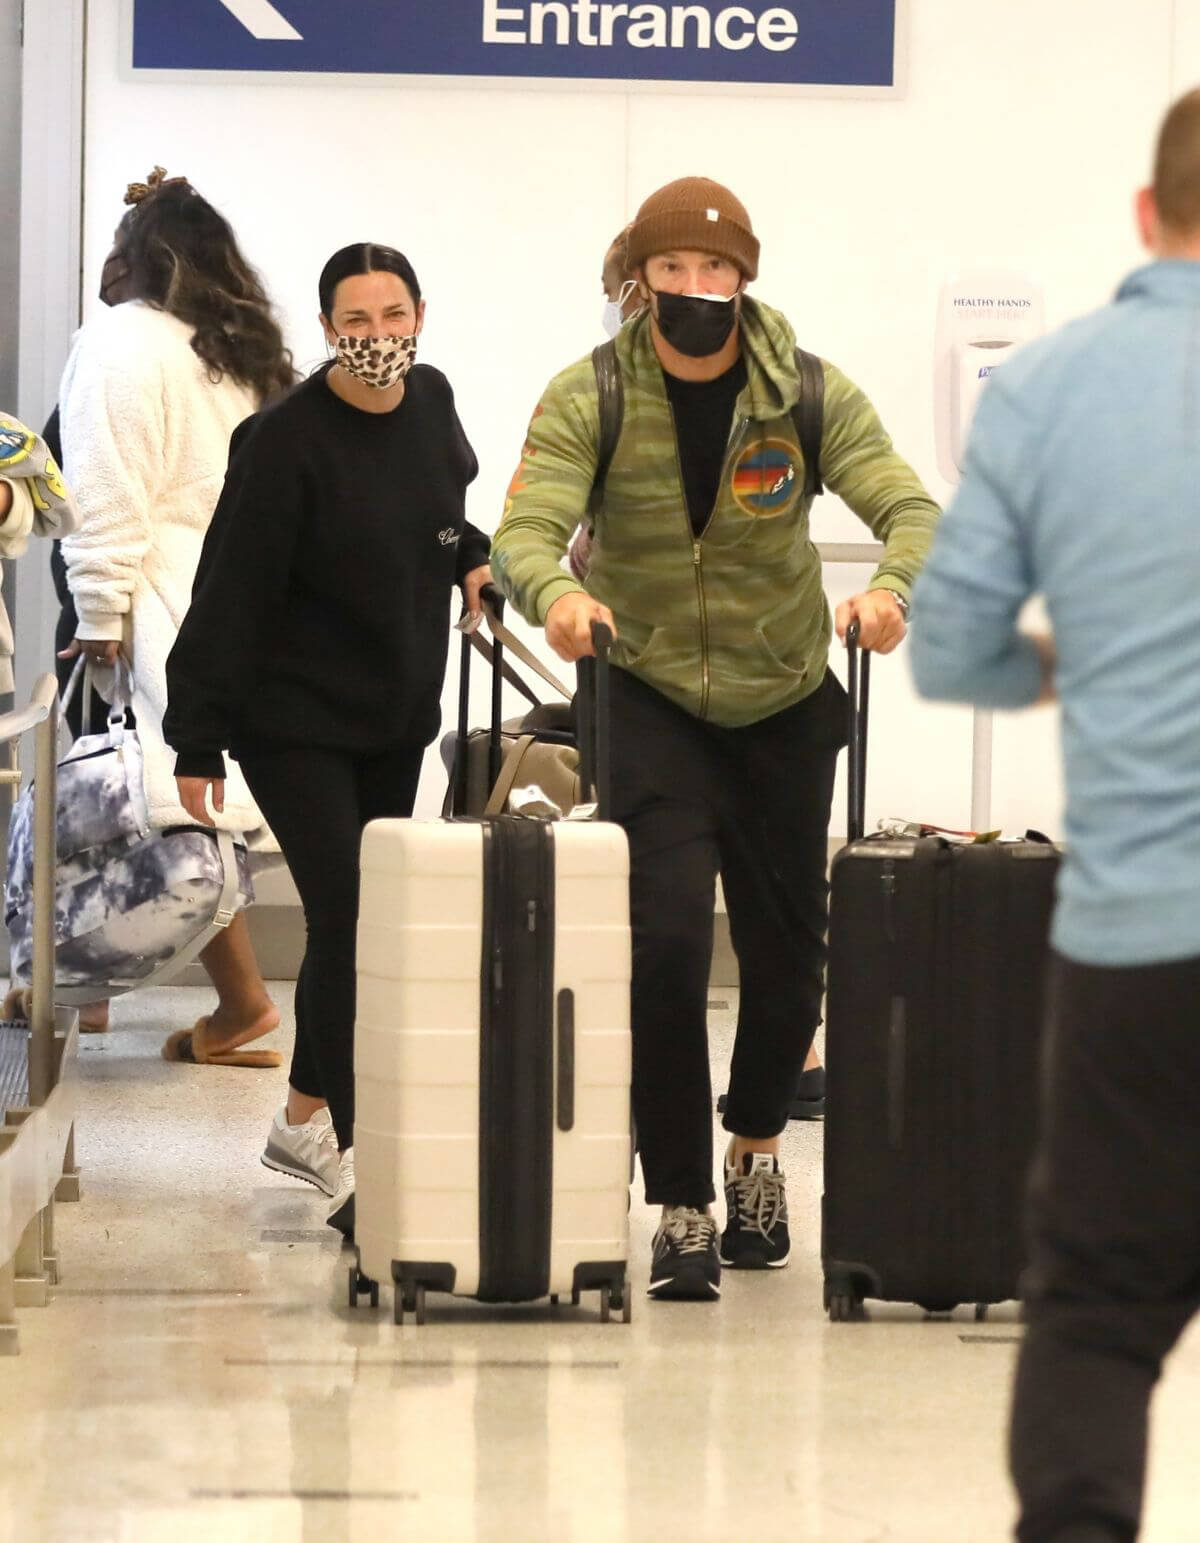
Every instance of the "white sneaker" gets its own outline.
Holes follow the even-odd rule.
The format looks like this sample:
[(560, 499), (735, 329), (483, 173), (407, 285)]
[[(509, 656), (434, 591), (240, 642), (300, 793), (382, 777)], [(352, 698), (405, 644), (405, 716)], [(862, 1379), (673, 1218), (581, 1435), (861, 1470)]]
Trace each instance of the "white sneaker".
[(328, 1109), (319, 1109), (305, 1124), (289, 1125), (285, 1106), (276, 1112), (261, 1159), (262, 1163), (269, 1168), (314, 1185), (328, 1196), (334, 1196), (339, 1176), (339, 1157), (337, 1143)]
[(326, 1222), (339, 1231), (349, 1240), (353, 1240), (355, 1220), (355, 1191), (354, 1148), (350, 1147), (340, 1153), (337, 1190), (332, 1196)]

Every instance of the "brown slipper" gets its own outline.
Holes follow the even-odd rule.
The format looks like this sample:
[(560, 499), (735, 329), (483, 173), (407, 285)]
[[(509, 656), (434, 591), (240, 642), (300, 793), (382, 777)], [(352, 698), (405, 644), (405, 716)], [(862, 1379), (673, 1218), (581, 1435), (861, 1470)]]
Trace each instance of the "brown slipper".
[[(32, 988), (18, 988), (9, 992), (0, 1008), (0, 1016), (9, 1022), (30, 1021), (32, 1017)], [(80, 1012), (78, 1023), (79, 1033), (106, 1033), (109, 1029), (108, 1021), (101, 1025), (90, 1025), (84, 1021)]]
[(8, 992), (0, 1009), (3, 1019), (10, 1022), (29, 1021), (32, 1016), (32, 993), (30, 988), (14, 988)]
[(282, 1055), (275, 1050), (240, 1051), (236, 1047), (262, 1035), (247, 1031), (233, 1041), (218, 1049), (211, 1049), (207, 1046), (210, 1018), (200, 1017), (191, 1029), (172, 1032), (162, 1047), (162, 1055), (165, 1060), (192, 1064), (246, 1067), (257, 1069), (274, 1069), (282, 1064)]

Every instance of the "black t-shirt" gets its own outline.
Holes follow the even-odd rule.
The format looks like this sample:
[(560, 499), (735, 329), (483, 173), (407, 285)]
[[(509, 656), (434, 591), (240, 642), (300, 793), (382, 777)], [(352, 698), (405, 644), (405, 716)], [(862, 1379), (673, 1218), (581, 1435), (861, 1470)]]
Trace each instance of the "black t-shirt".
[(688, 512), (694, 536), (698, 539), (711, 518), (716, 502), (731, 429), (735, 401), (748, 379), (745, 361), (740, 355), (735, 364), (725, 373), (710, 381), (696, 382), (683, 380), (664, 371), (667, 394), (672, 407)]
[(169, 660), (165, 739), (179, 752), (180, 775), (218, 776), (220, 750), (301, 744), (365, 751), (428, 743), (437, 732), (449, 636), (451, 587), (488, 560), (489, 538), (465, 521), (465, 491), (478, 465), (458, 419), (449, 382), (431, 366), (415, 366), (400, 406), (385, 415), (360, 411), (333, 394), (323, 369), (235, 430), (226, 481), (205, 541), (188, 612)]

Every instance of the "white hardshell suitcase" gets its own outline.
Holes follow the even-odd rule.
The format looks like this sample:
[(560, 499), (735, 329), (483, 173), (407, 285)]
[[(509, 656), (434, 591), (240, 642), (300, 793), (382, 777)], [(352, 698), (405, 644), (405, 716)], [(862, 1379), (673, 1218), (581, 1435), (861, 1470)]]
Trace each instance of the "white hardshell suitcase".
[(396, 1322), (412, 1311), (423, 1322), (426, 1290), (447, 1291), (492, 1302), (522, 1302), (599, 1291), (602, 1319), (615, 1307), (629, 1320), (628, 1209), (631, 1170), (629, 861), (626, 836), (616, 824), (578, 820), (547, 821), (502, 815), (484, 820), (380, 820), (366, 827), (362, 848), (355, 1062), (356, 1267), (350, 1271), (351, 1304), (383, 1280), (394, 1283)]

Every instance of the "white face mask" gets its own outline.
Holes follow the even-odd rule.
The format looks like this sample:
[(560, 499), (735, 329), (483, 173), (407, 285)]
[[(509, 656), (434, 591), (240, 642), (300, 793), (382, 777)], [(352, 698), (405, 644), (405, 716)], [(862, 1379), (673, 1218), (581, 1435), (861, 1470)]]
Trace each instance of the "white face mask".
[(624, 283), (617, 298), (606, 302), (602, 312), (601, 326), (609, 338), (615, 338), (624, 324), (623, 310), (629, 296), (636, 289), (636, 281), (629, 280)]
[(369, 386), (382, 390), (391, 388), (406, 377), (415, 361), (417, 349), (417, 334), (399, 337), (354, 337), (339, 335), (336, 344), (336, 360), (342, 368)]

